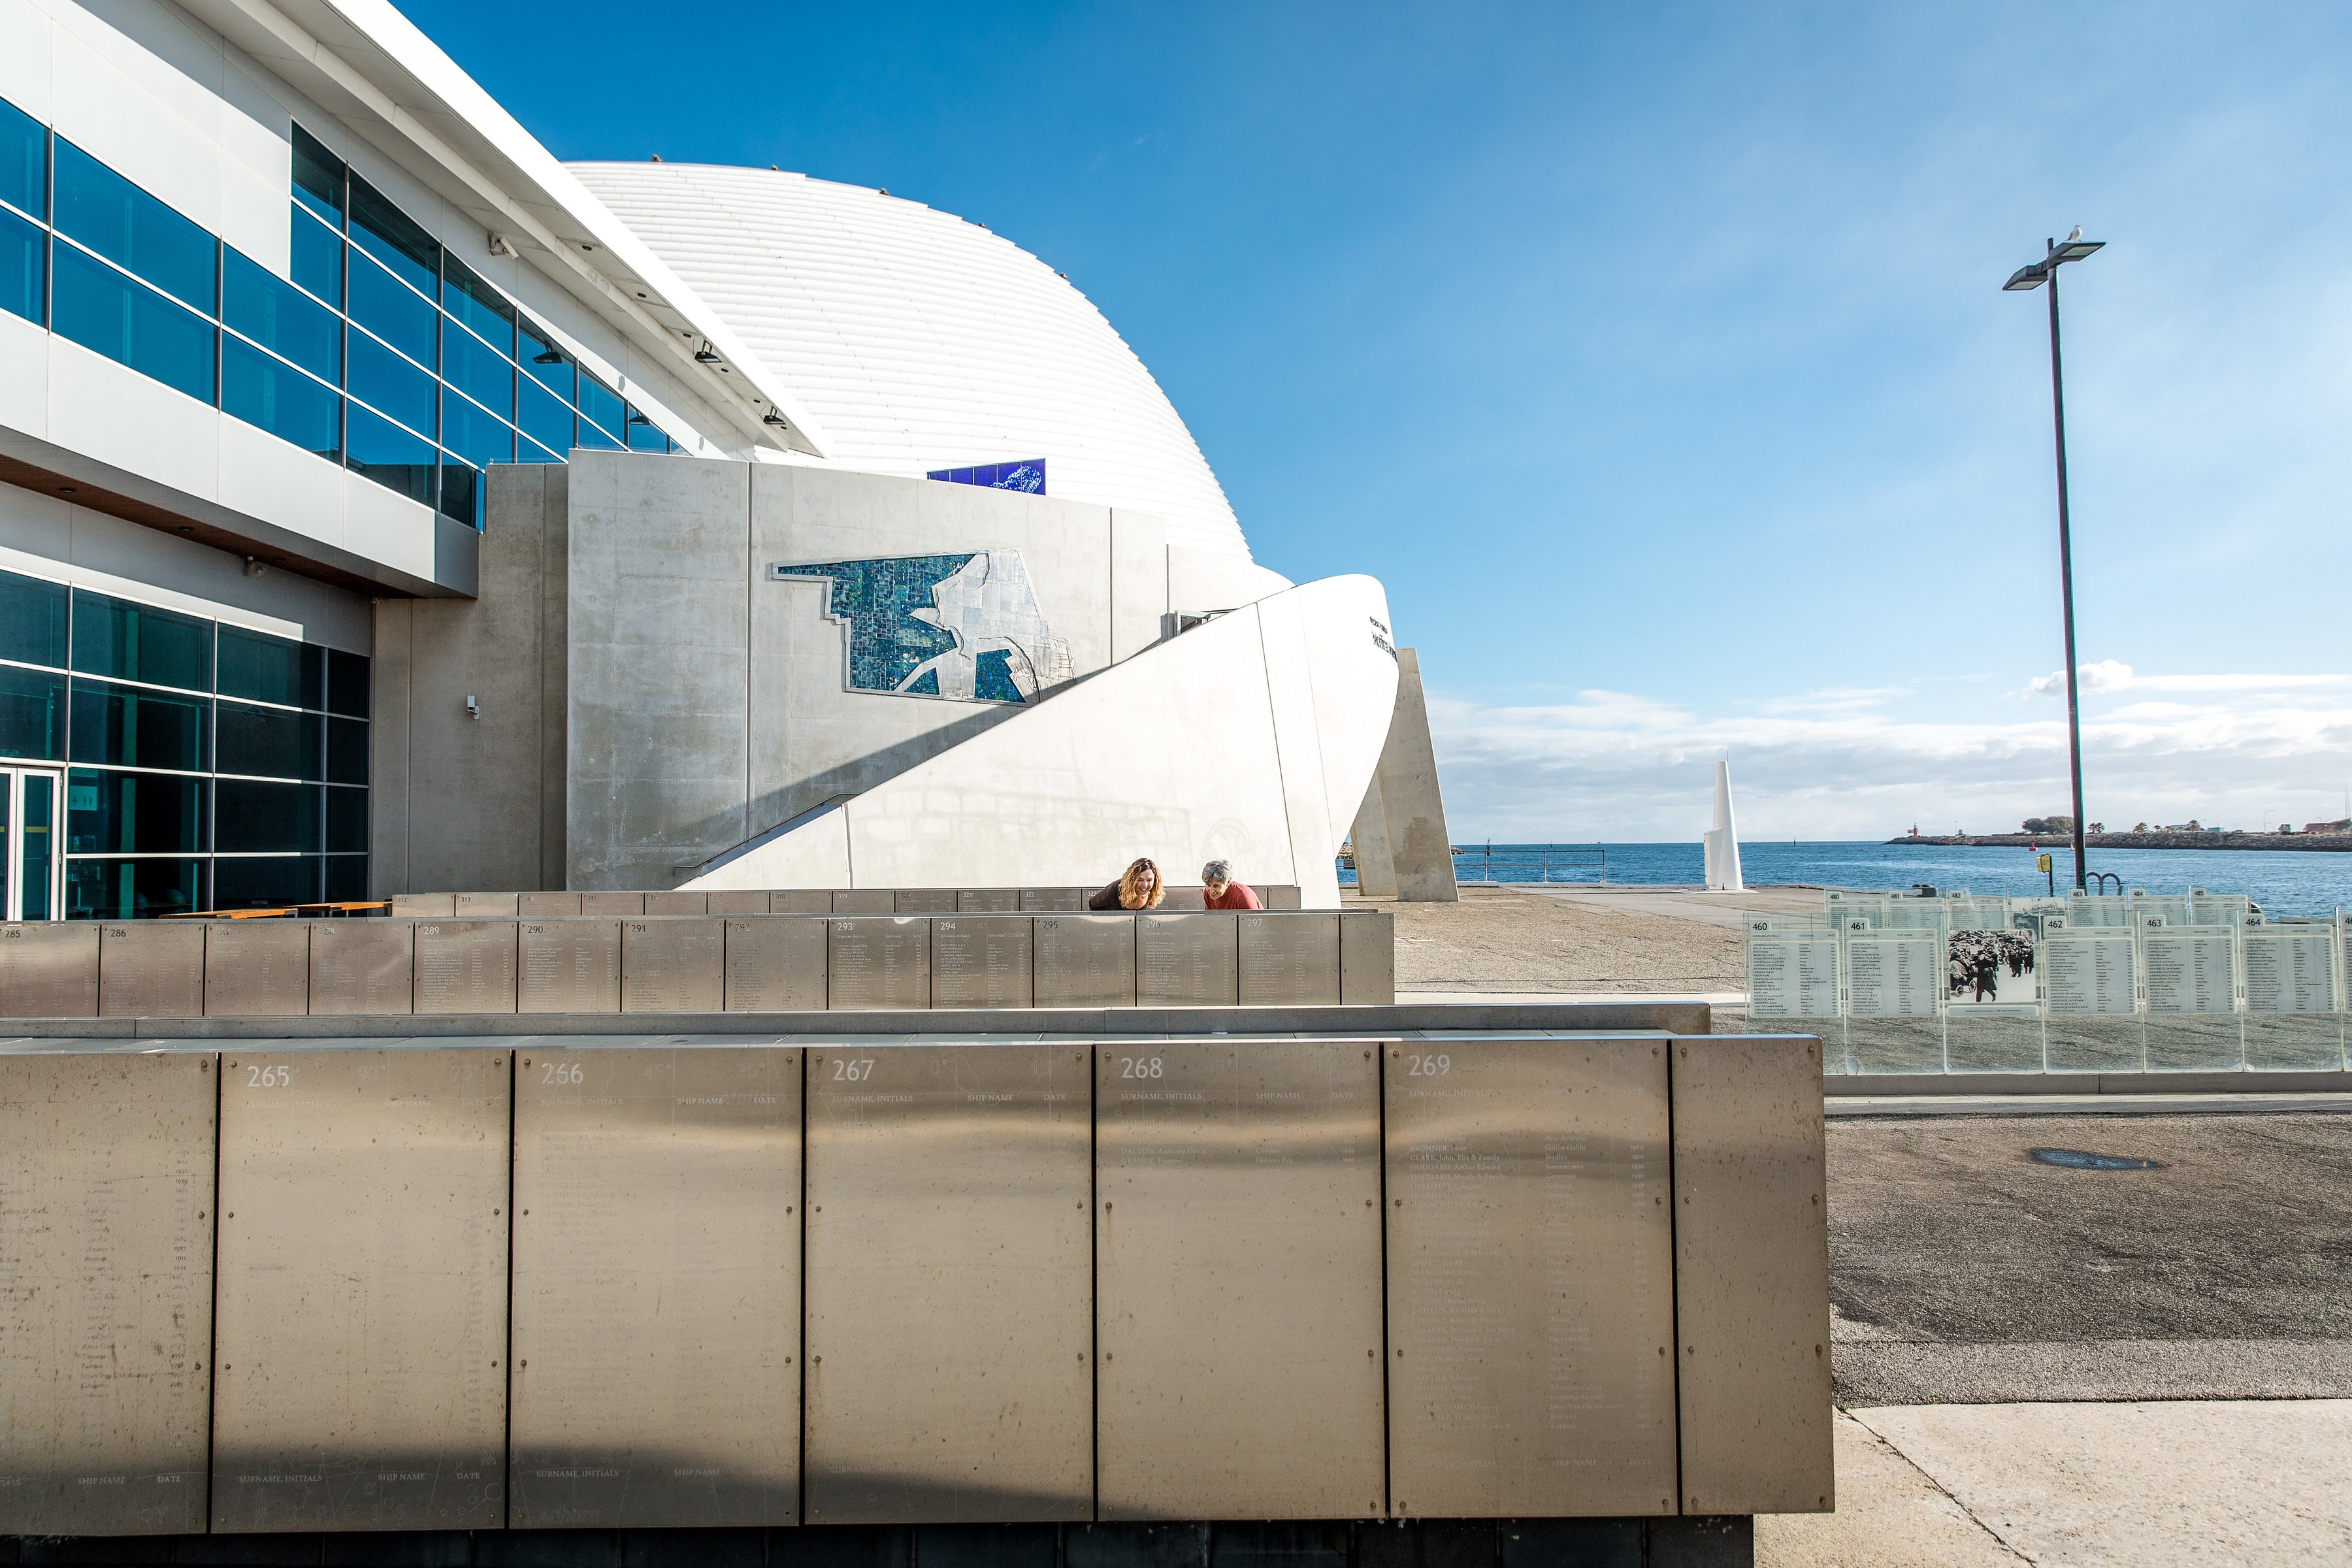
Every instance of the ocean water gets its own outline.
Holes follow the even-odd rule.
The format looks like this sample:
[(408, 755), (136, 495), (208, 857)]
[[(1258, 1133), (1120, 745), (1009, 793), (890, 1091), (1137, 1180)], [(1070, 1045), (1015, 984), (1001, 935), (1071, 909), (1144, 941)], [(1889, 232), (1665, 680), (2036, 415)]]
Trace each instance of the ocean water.
[[(2050, 883), (2034, 867), (2035, 854), (2026, 848), (1842, 842), (1792, 843), (1757, 840), (1739, 846), (1746, 882), (1904, 889), (1926, 881), (1941, 890), (2012, 896), (2046, 894)], [(2087, 851), (2086, 869), (2119, 875), (2126, 887), (2176, 893), (2195, 886), (2214, 893), (2245, 893), (2272, 914), (2318, 915), (2352, 906), (2352, 852), (2095, 849)], [(1703, 854), (1697, 842), (1663, 844), (1494, 845), (1490, 859), (1482, 845), (1456, 854), (1456, 878), (1467, 881), (1595, 883), (1609, 883), (1696, 885), (1703, 877)], [(2063, 843), (2051, 847), (2061, 895), (2072, 885), (2072, 850)], [(1340, 879), (1351, 883), (1353, 875), (1343, 868)]]

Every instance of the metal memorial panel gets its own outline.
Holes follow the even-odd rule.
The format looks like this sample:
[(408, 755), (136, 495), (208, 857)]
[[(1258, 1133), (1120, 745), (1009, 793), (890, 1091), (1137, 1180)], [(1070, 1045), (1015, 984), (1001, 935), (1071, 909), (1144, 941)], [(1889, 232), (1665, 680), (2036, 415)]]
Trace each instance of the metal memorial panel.
[(1386, 911), (1349, 910), (1340, 914), (1340, 1003), (1349, 1005), (1393, 1005), (1396, 1002), (1394, 916)]
[(1132, 918), (1079, 915), (1048, 915), (1033, 918), (1033, 1005), (1039, 1007), (1088, 1007), (1129, 1006), (1135, 1003), (1135, 931)]
[(1233, 913), (1205, 912), (1135, 915), (1137, 1005), (1143, 1006), (1230, 1006), (1237, 1005), (1238, 921)]
[(1395, 1517), (1663, 1515), (1676, 1512), (1674, 1233), (1666, 1041), (1653, 1039), (1404, 1042), (1385, 1047), (1391, 1509)]
[(817, 1047), (808, 1056), (804, 1522), (824, 1523), (1088, 1520), (1094, 1505), (1090, 1186), (1090, 1049), (1065, 1045)]
[(730, 1011), (823, 1011), (826, 1006), (827, 919), (767, 917), (725, 921), (725, 1008)]
[(212, 1530), (219, 1531), (499, 1529), (503, 1524), (510, 1065), (503, 1050), (414, 1050), (281, 1054), (228, 1051), (222, 1056)]
[(205, 1013), (220, 1016), (304, 1016), (309, 1012), (310, 942), (314, 924), (320, 922), (269, 919), (207, 923), (205, 948)]
[(518, 1050), (514, 1149), (510, 1447), (511, 1528), (751, 1527), (798, 1523), (800, 1452), (801, 1068), (797, 1048), (541, 1050), (541, 1040)]
[(897, 911), (896, 892), (886, 889), (837, 889), (830, 893), (830, 912), (836, 914), (891, 914)]
[(1336, 1519), (1384, 1514), (1382, 1246), (1379, 1047), (1354, 1040), (1265, 1042), (1137, 1042), (1097, 1047), (1097, 1446), (1101, 1519)]
[(707, 895), (709, 914), (718, 916), (762, 915), (769, 913), (771, 895), (767, 891), (739, 889), (716, 891)]
[(773, 914), (807, 915), (826, 915), (833, 912), (833, 896), (830, 891), (822, 889), (776, 889), (766, 893), (765, 911)]
[(645, 913), (649, 916), (708, 915), (712, 912), (709, 903), (710, 895), (706, 892), (693, 891), (655, 891), (645, 894)]
[(525, 892), (519, 895), (517, 914), (522, 918), (561, 918), (579, 915), (581, 911), (581, 894), (569, 892)]
[(945, 1008), (1027, 1008), (1033, 1005), (1033, 920), (1026, 916), (959, 916), (936, 918), (930, 922), (931, 1006)]
[(1020, 889), (1018, 907), (1022, 912), (1075, 912), (1083, 910), (1091, 889), (1055, 888)]
[(1237, 914), (1238, 941), (1237, 1000), (1244, 1006), (1338, 1005), (1341, 999), (1339, 913), (1320, 912), (1245, 913)]
[(580, 913), (592, 916), (639, 916), (645, 913), (645, 893), (630, 891), (592, 891), (580, 894)]
[(140, 921), (122, 924), (101, 924), (100, 955), (100, 1014), (105, 1016), (151, 1016), (195, 1017), (204, 1015), (204, 951), (205, 921)]
[(453, 918), (480, 920), (517, 918), (520, 911), (520, 894), (511, 892), (461, 892), (454, 895)]
[(621, 1010), (625, 1013), (722, 1013), (727, 1009), (727, 922), (707, 916), (623, 921), (621, 928)]
[(922, 917), (869, 916), (829, 921), (827, 962), (828, 1007), (837, 1010), (900, 1010), (929, 1007), (929, 921)]
[(203, 1531), (210, 1399), (215, 1058), (205, 1052), (153, 1055), (49, 1054), (0, 1057), (0, 1535), (109, 1535)]
[(1022, 910), (1022, 889), (1009, 888), (992, 889), (964, 889), (958, 893), (957, 911), (963, 913), (1014, 913)]
[(420, 1015), (514, 1014), (517, 1005), (517, 921), (423, 921), (415, 926), (415, 1013)]
[(99, 1007), (100, 931), (95, 925), (81, 921), (0, 923), (0, 1018), (95, 1017)]
[(1276, 884), (1258, 889), (1265, 908), (1277, 910), (1299, 910), (1302, 906), (1302, 890), (1297, 885)]
[(1823, 1110), (1818, 1041), (1790, 1037), (1675, 1041), (1672, 1046), (1676, 1321), (1679, 1327), (1682, 1512), (1706, 1515), (1829, 1511), (1833, 1500)]
[(900, 914), (925, 913), (953, 913), (958, 911), (959, 893), (955, 889), (898, 889), (894, 894), (894, 911)]
[(456, 895), (447, 893), (430, 893), (426, 894), (391, 894), (389, 913), (394, 918), (445, 919), (454, 918)]
[(413, 1010), (415, 925), (407, 921), (344, 920), (315, 922), (310, 950), (310, 1006), (313, 1016), (407, 1015)]
[(620, 1011), (621, 921), (584, 918), (524, 919), (518, 922), (518, 1012), (529, 1014), (604, 1014)]

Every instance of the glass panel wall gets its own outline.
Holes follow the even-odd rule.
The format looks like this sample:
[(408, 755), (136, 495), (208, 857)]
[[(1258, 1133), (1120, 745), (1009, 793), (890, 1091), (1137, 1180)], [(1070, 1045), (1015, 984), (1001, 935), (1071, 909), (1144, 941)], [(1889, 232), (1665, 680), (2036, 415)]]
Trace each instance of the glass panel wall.
[(0, 307), (478, 529), (488, 465), (510, 462), (560, 463), (573, 447), (669, 453), (679, 447), (649, 416), (582, 368), (548, 331), (299, 126), (292, 128), (289, 279), (283, 280), (14, 106), (0, 100)]
[(370, 661), (364, 657), (44, 580), (0, 571), (0, 757), (68, 763), (64, 805), (68, 918), (123, 920), (198, 910), (367, 896)]

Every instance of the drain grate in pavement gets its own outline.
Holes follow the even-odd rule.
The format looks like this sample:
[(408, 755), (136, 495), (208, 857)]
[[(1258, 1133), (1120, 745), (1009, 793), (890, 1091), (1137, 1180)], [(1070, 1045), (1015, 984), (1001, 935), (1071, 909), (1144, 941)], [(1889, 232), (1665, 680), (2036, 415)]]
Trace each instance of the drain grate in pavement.
[(2029, 1151), (2030, 1157), (2036, 1163), (2074, 1169), (2106, 1171), (2133, 1170), (2159, 1170), (2167, 1168), (2163, 1163), (2138, 1157), (2107, 1154), (2062, 1148), (2033, 1148)]

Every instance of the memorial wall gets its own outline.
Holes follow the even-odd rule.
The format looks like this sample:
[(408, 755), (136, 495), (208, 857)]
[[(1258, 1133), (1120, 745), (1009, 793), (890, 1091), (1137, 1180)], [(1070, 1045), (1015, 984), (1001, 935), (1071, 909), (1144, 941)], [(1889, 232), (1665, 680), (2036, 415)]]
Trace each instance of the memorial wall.
[(1756, 915), (1743, 917), (1749, 1027), (1819, 1032), (1832, 1046), (1831, 1070), (1872, 1073), (1964, 1071), (2339, 1070), (2347, 1067), (2347, 975), (2352, 975), (2352, 912), (2326, 920), (2270, 920), (2242, 895), (2183, 894), (2055, 899), (1918, 898), (1830, 892), (1823, 916)]
[(702, 1049), (533, 1039), (499, 1047), (0, 1054), (0, 1535), (72, 1535), (1203, 1519), (1612, 1518), (1820, 1510), (1832, 1507), (1826, 1232), (1817, 1041), (1658, 1035), (1621, 1038), (1153, 1040), (938, 1046), (841, 1040)]
[[(1393, 917), (1385, 911), (987, 914), (480, 914), (480, 896), (457, 895), (457, 915), (418, 919), (40, 922), (0, 926), (0, 1018), (226, 1017), (1015, 1009), (1036, 1007), (1393, 1005)], [(830, 894), (831, 903), (895, 895)]]

